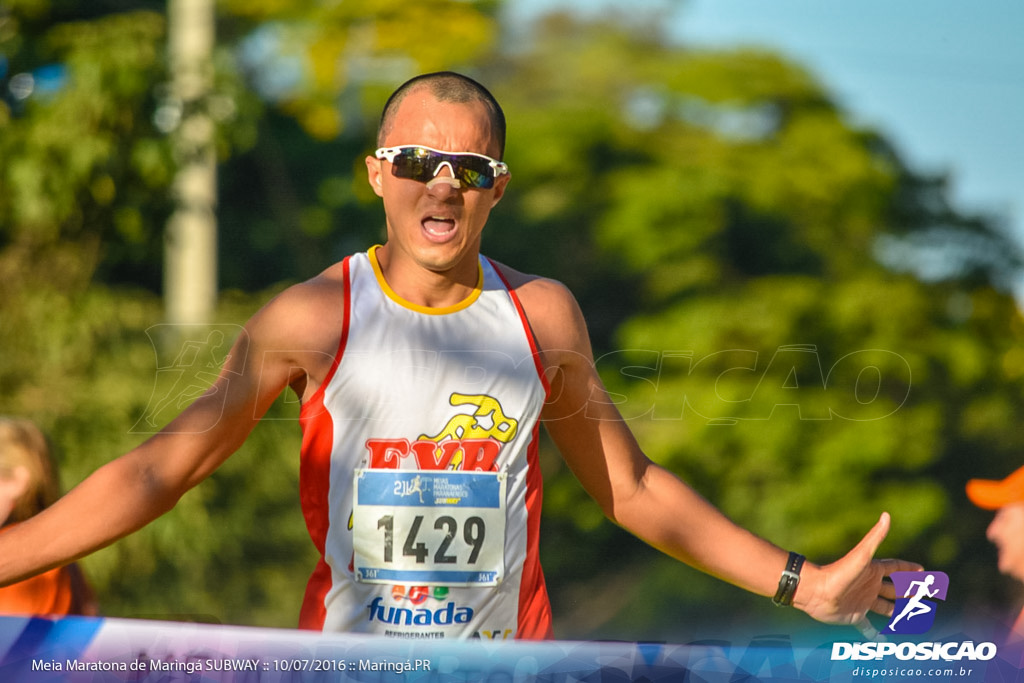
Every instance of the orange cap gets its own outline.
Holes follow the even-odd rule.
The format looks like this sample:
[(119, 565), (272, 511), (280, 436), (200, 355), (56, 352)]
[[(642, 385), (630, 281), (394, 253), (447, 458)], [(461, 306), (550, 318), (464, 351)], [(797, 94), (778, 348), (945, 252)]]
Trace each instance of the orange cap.
[(984, 509), (995, 510), (1012, 503), (1024, 502), (1024, 467), (1021, 467), (1002, 480), (995, 480), (973, 479), (967, 482), (966, 491), (968, 498), (977, 506)]

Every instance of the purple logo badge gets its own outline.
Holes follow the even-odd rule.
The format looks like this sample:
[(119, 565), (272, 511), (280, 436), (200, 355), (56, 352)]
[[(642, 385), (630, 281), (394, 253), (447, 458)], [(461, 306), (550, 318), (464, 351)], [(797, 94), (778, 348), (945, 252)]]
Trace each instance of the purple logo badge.
[(937, 571), (929, 572), (892, 572), (891, 577), (894, 584), (896, 598), (893, 616), (882, 633), (897, 634), (921, 634), (926, 632), (933, 626), (937, 605), (935, 600), (945, 600), (949, 585), (949, 578), (945, 573)]

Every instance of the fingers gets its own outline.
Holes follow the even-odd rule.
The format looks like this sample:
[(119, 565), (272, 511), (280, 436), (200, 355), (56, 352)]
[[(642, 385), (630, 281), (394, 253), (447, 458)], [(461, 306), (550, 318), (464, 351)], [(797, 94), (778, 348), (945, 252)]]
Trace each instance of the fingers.
[(886, 599), (880, 596), (874, 600), (870, 611), (887, 617), (891, 617), (894, 611), (894, 601)]
[[(875, 560), (874, 564), (882, 569), (883, 578), (895, 572), (904, 571), (918, 572), (924, 570), (923, 566), (917, 563), (899, 559), (891, 559)], [(886, 582), (891, 587), (891, 583)]]
[(918, 563), (897, 559), (889, 559), (885, 561), (886, 565), (885, 576), (897, 571), (911, 571), (915, 572), (924, 571), (924, 567)]
[(825, 568), (833, 579), (831, 586), (832, 595), (827, 597), (831, 605), (827, 614), (811, 616), (835, 624), (837, 620), (855, 624), (869, 641), (878, 638), (878, 632), (865, 617), (866, 613), (874, 612), (889, 618), (894, 613), (896, 591), (892, 581), (888, 578), (892, 573), (904, 571), (914, 572), (924, 570), (920, 564), (898, 559), (874, 559), (875, 554), (890, 530), (891, 519), (889, 513), (882, 513), (876, 523), (847, 555)]
[(891, 573), (898, 571), (923, 571), (923, 567), (919, 564), (897, 559), (886, 559), (884, 560), (876, 560), (872, 563), (882, 568), (883, 576), (877, 598), (872, 606), (871, 611), (890, 617), (893, 615), (895, 601), (897, 597), (895, 587), (892, 581), (887, 578)]
[(878, 521), (866, 535), (861, 540), (853, 550), (864, 552), (869, 557), (873, 557), (877, 549), (885, 538), (889, 530), (891, 521), (889, 513), (883, 512)]

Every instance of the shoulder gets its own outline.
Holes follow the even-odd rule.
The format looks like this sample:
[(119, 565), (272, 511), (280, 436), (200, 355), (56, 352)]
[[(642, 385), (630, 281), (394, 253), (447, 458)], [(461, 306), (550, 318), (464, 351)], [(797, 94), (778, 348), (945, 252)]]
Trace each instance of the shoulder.
[(562, 283), (553, 279), (523, 273), (502, 264), (492, 261), (520, 302), (542, 352), (551, 352), (555, 350), (589, 351), (589, 342), (584, 317), (577, 301), (571, 291)]
[(343, 262), (339, 262), (309, 280), (290, 286), (272, 298), (246, 324), (247, 332), (262, 341), (261, 346), (272, 348), (288, 348), (299, 351), (334, 352), (344, 321), (345, 279), (343, 273)]

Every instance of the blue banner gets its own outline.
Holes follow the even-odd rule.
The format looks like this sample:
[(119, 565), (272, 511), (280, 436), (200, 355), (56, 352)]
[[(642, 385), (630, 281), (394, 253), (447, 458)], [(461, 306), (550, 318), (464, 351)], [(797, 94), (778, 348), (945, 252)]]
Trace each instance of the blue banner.
[[(366, 636), (271, 629), (115, 619), (56, 619), (0, 617), (0, 681), (15, 683), (161, 683), (177, 681), (200, 683), (302, 683), (344, 681), (461, 683), (485, 681), (596, 682), (672, 682), (707, 683), (909, 681), (1014, 683), (1024, 681), (1024, 647), (1019, 643), (1010, 645), (967, 633), (935, 635), (924, 641), (849, 642), (828, 640), (807, 643), (785, 635), (759, 636), (744, 642), (702, 641), (684, 644), (548, 641), (405, 641)], [(835, 628), (822, 632), (847, 634), (850, 629)]]

